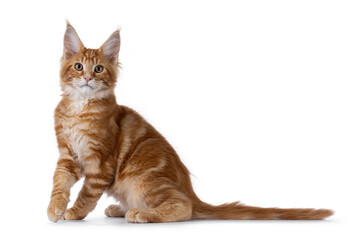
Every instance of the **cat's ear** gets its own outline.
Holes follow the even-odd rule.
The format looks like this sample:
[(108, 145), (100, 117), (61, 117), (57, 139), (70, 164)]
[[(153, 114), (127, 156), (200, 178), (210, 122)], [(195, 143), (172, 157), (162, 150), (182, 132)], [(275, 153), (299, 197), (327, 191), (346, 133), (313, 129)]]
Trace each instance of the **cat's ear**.
[(115, 64), (118, 62), (118, 58), (120, 47), (120, 31), (119, 29), (112, 33), (111, 35), (104, 43), (100, 48), (100, 50), (104, 57), (108, 59), (111, 64)]
[(72, 56), (80, 51), (84, 46), (75, 30), (67, 20), (67, 26), (64, 37), (64, 43), (63, 58), (66, 59), (70, 58)]

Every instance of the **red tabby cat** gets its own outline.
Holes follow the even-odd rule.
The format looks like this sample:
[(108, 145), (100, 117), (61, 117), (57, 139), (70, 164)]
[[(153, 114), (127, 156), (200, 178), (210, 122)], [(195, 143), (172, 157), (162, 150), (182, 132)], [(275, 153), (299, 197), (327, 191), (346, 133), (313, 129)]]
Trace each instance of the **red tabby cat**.
[[(109, 217), (125, 217), (128, 222), (136, 223), (185, 221), (191, 219), (267, 219), (316, 220), (323, 219), (333, 214), (332, 210), (322, 209), (295, 209), (261, 208), (242, 205), (237, 202), (218, 206), (212, 206), (200, 200), (193, 191), (188, 170), (180, 160), (175, 151), (162, 135), (132, 109), (117, 104), (114, 92), (119, 66), (118, 57), (120, 45), (119, 30), (114, 32), (99, 49), (86, 49), (73, 27), (68, 23), (64, 38), (64, 48), (60, 74), (63, 97), (55, 111), (55, 127), (60, 155), (54, 175), (51, 199), (47, 212), (50, 220), (56, 222), (61, 219), (78, 220), (85, 218), (95, 207), (97, 202), (104, 192), (114, 197), (120, 204), (108, 206), (104, 213)], [(67, 210), (71, 188), (81, 177), (85, 177), (83, 186), (73, 206)]]

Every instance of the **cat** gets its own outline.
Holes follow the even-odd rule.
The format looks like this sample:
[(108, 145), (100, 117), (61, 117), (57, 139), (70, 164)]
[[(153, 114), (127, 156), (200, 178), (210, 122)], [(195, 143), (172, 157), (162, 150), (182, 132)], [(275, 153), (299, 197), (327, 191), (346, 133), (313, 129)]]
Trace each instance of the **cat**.
[[(128, 107), (117, 104), (114, 93), (118, 72), (120, 65), (118, 58), (120, 47), (120, 30), (115, 31), (98, 50), (85, 48), (74, 28), (67, 22), (64, 43), (63, 55), (61, 60), (60, 85), (63, 92), (62, 98), (55, 110), (55, 128), (60, 155), (54, 175), (51, 199), (47, 210), (48, 218), (54, 222), (61, 220), (80, 220), (85, 218), (95, 207), (103, 193), (113, 196), (119, 203), (108, 207), (104, 214), (109, 217), (125, 217), (128, 223), (173, 222), (194, 219), (259, 219), (320, 220), (332, 215), (334, 211), (326, 209), (294, 209), (264, 208), (248, 206), (236, 202), (214, 206), (201, 201), (193, 191), (189, 172), (167, 140), (136, 112)], [(86, 178), (73, 206), (67, 210), (71, 187), (82, 177)]]

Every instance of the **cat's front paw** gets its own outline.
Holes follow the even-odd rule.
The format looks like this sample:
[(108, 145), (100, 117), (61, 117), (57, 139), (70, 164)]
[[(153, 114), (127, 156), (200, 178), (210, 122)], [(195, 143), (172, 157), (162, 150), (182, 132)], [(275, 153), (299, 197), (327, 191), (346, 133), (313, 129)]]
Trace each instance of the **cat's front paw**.
[(66, 210), (65, 215), (65, 220), (81, 220), (85, 218), (87, 214), (85, 214), (75, 210), (74, 208), (69, 208), (71, 209)]
[(62, 220), (67, 207), (68, 202), (65, 198), (60, 195), (59, 195), (51, 198), (51, 200), (47, 210), (48, 217), (50, 221), (57, 222), (58, 220)]

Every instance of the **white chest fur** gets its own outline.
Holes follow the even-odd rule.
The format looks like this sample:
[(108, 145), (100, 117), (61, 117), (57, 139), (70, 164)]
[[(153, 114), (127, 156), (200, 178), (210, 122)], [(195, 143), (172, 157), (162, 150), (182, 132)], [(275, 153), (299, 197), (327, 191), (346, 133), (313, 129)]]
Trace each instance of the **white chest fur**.
[(75, 118), (70, 118), (63, 121), (63, 131), (68, 143), (72, 150), (77, 156), (78, 160), (81, 162), (85, 157), (89, 156), (90, 153), (89, 148), (89, 139), (85, 132), (88, 128), (88, 124), (81, 121), (80, 121), (74, 117)]

